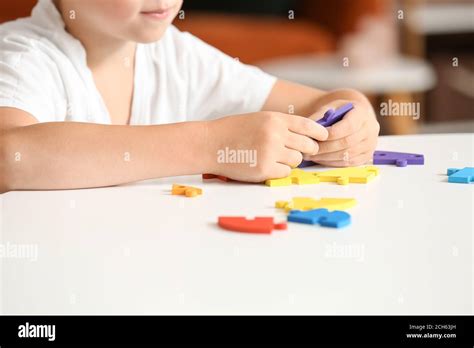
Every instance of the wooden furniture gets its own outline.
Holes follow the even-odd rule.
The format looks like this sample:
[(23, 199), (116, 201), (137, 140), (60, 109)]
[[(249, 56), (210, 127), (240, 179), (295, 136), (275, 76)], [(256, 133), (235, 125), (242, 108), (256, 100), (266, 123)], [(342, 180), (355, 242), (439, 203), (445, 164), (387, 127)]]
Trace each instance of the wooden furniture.
[(462, 120), (472, 120), (472, 110), (474, 110), (474, 98), (472, 78), (474, 71), (474, 24), (472, 14), (474, 10), (474, 3), (469, 0), (403, 0), (401, 4), (407, 16), (405, 20), (400, 22), (401, 26), (402, 50), (405, 54), (427, 60), (432, 63), (437, 76), (437, 85), (425, 95), (421, 96), (428, 117), (427, 122), (442, 122)]
[(37, 0), (19, 0), (15, 1), (0, 1), (0, 24), (7, 21), (14, 20), (21, 17), (26, 17), (30, 15), (32, 9), (37, 2)]
[[(180, 29), (190, 32), (226, 53), (247, 63), (256, 64), (263, 60), (288, 56), (315, 53), (320, 54), (332, 52), (336, 49), (339, 39), (344, 35), (355, 30), (361, 18), (368, 15), (378, 15), (384, 13), (388, 5), (386, 0), (334, 0), (330, 1), (316, 0), (302, 0), (294, 2), (294, 6), (288, 6), (288, 16), (271, 16), (230, 13), (220, 13), (186, 10), (184, 19), (177, 18), (174, 23)], [(200, 0), (199, 3), (207, 1)]]

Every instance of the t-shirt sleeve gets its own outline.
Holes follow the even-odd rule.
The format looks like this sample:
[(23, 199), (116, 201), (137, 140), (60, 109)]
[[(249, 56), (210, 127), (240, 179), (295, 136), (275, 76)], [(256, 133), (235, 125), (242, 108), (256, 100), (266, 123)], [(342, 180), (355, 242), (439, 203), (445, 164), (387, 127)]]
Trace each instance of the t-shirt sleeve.
[(209, 119), (232, 114), (239, 114), (260, 111), (269, 95), (277, 79), (256, 67), (244, 64), (202, 41), (189, 33), (179, 31), (173, 27), (175, 44), (185, 51), (186, 58), (184, 62), (187, 73), (188, 98), (187, 103), (188, 119)]
[(23, 42), (3, 36), (0, 40), (0, 107), (11, 107), (20, 109), (32, 115), (40, 122), (55, 121), (56, 109), (55, 104), (57, 104), (52, 92), (57, 90), (51, 71), (51, 63), (43, 54), (32, 47), (28, 47), (29, 43), (27, 41)]

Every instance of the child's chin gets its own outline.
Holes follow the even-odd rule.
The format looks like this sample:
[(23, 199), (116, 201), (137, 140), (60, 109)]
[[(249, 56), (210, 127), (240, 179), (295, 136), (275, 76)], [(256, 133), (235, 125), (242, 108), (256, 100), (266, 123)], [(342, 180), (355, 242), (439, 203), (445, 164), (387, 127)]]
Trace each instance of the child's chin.
[(155, 42), (161, 39), (163, 36), (166, 30), (166, 28), (161, 29), (163, 30), (156, 30), (152, 32), (150, 31), (145, 32), (135, 36), (134, 41), (145, 44)]

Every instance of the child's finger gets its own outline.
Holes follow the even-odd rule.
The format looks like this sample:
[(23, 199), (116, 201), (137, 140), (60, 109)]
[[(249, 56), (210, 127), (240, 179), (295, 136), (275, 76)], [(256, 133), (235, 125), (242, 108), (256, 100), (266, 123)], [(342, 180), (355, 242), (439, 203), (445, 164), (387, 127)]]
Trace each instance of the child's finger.
[(301, 152), (294, 150), (286, 148), (282, 149), (282, 150), (279, 155), (278, 163), (284, 164), (287, 165), (292, 168), (296, 168), (302, 161), (303, 160), (303, 156)]
[(360, 142), (349, 148), (344, 149), (337, 151), (323, 154), (319, 153), (317, 155), (309, 157), (311, 160), (316, 162), (323, 161), (349, 161), (351, 158), (356, 157), (365, 152), (370, 148), (368, 139), (363, 140), (365, 141)]
[(327, 139), (328, 135), (328, 131), (322, 126), (318, 124), (312, 120), (308, 118), (299, 116), (293, 116), (289, 118), (288, 129), (293, 132), (299, 134), (304, 135), (313, 139), (323, 141)]
[(317, 142), (311, 138), (292, 132), (288, 132), (287, 141), (286, 139), (285, 146), (288, 148), (293, 149), (305, 154), (312, 155), (316, 154), (319, 148)]
[(365, 118), (357, 112), (355, 112), (352, 110), (345, 115), (343, 119), (332, 126), (328, 127), (327, 129), (329, 133), (327, 140), (334, 140), (343, 138), (355, 133), (356, 132), (361, 129), (365, 121)]
[(366, 129), (360, 131), (343, 138), (335, 140), (331, 140), (319, 143), (319, 150), (317, 155), (321, 154), (334, 152), (350, 148), (359, 143), (368, 137), (368, 133)]
[(270, 179), (283, 178), (289, 176), (291, 173), (292, 167), (284, 163), (282, 163), (276, 162), (272, 168), (270, 177), (269, 177), (265, 179)]
[(369, 151), (361, 154), (353, 158), (349, 158), (348, 162), (344, 160), (330, 161), (317, 161), (316, 163), (320, 164), (324, 166), (333, 167), (349, 167), (358, 166), (366, 164), (372, 160), (372, 156), (373, 152)]

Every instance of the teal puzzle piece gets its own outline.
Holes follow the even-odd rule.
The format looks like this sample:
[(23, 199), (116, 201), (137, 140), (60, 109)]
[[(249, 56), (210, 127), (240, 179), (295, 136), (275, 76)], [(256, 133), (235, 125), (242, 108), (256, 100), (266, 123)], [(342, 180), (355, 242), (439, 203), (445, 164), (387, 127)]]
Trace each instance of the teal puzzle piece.
[(466, 167), (462, 169), (450, 168), (448, 168), (447, 172), (448, 178), (448, 182), (453, 183), (470, 183), (474, 182), (474, 167)]
[(351, 222), (351, 217), (348, 213), (341, 211), (334, 211), (330, 212), (326, 209), (316, 209), (312, 210), (306, 211), (295, 210), (291, 210), (288, 216), (288, 221), (314, 225), (319, 224), (326, 227), (340, 228), (349, 225)]

